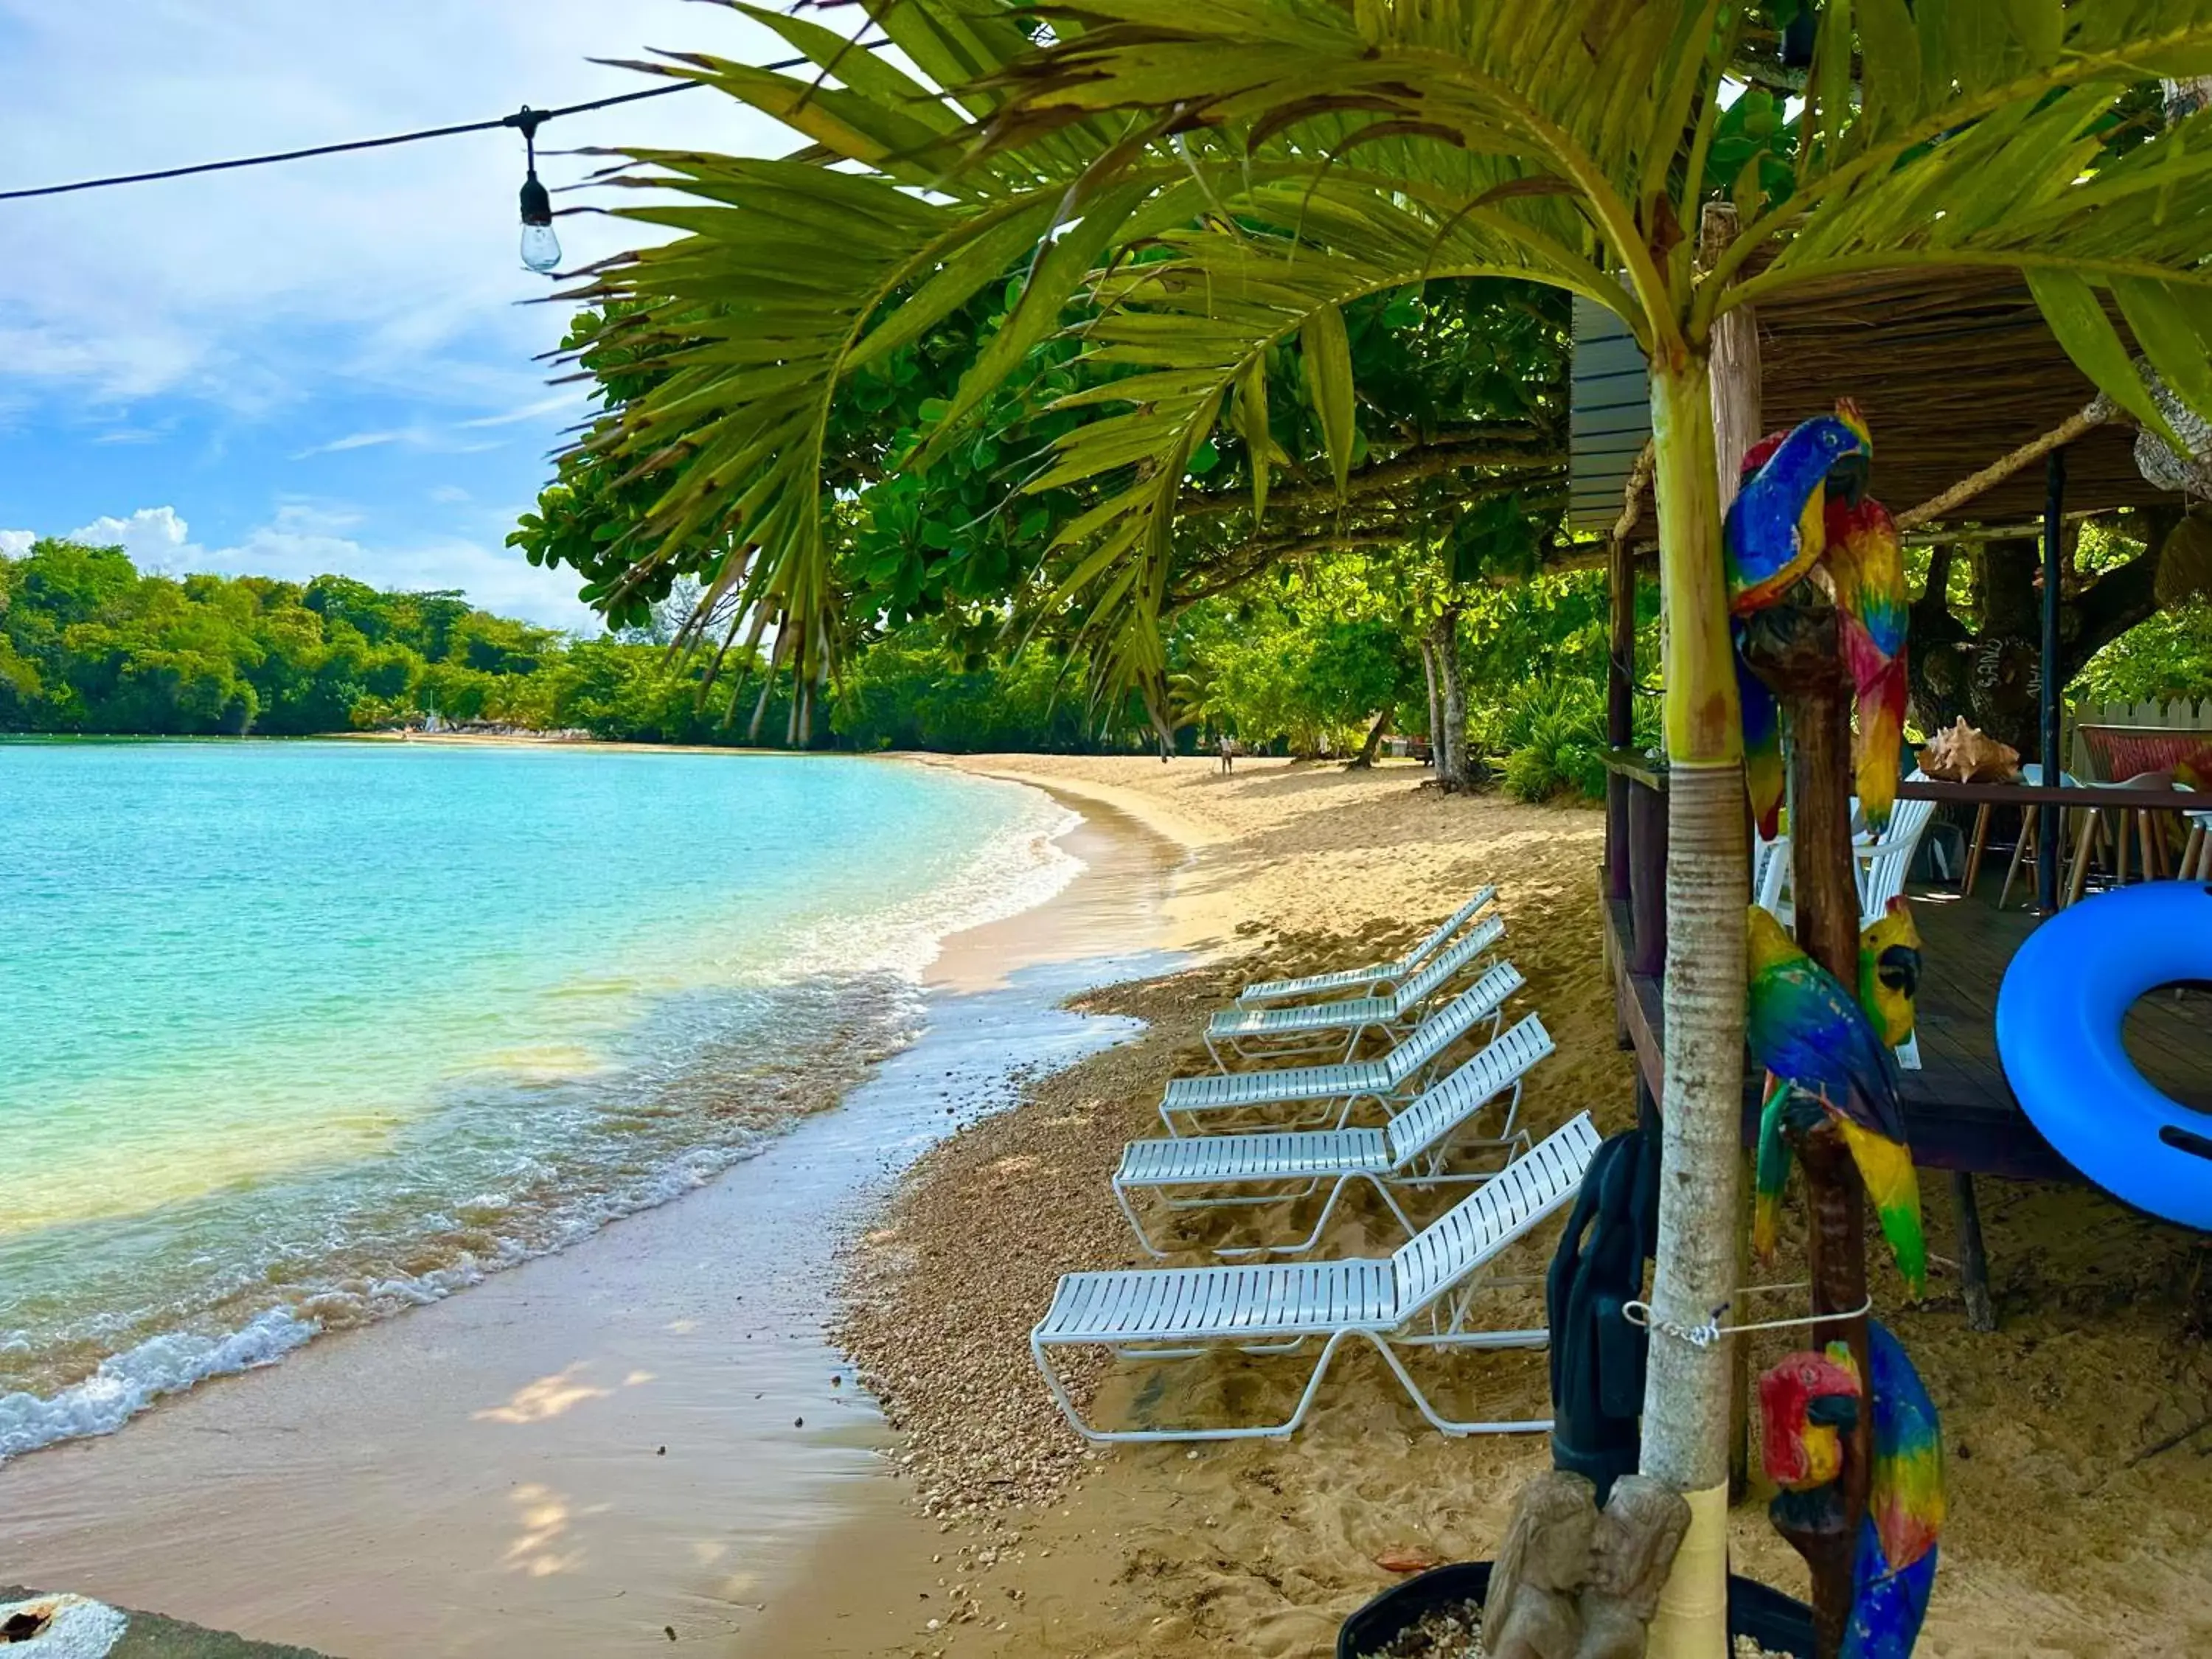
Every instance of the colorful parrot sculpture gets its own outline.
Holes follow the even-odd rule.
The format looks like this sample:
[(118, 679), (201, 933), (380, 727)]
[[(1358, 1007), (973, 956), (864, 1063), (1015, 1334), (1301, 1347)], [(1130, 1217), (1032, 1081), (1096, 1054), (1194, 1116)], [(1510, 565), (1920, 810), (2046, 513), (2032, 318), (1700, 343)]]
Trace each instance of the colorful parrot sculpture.
[(1895, 1337), (1879, 1322), (1869, 1320), (1868, 1336), (1870, 1389), (1863, 1389), (1846, 1345), (1832, 1344), (1826, 1353), (1802, 1352), (1788, 1356), (1759, 1379), (1763, 1460), (1768, 1474), (1784, 1490), (1772, 1506), (1778, 1520), (1789, 1521), (1810, 1493), (1834, 1481), (1842, 1472), (1845, 1433), (1855, 1425), (1864, 1395), (1870, 1392), (1873, 1413), (1868, 1504), (1853, 1562), (1853, 1600), (1840, 1651), (1843, 1659), (1906, 1659), (1917, 1639), (1936, 1567), (1939, 1536), (1947, 1515), (1939, 1418), (1916, 1369)]
[(1754, 905), (1748, 910), (1747, 1038), (1753, 1056), (1780, 1087), (1771, 1088), (1761, 1115), (1753, 1225), (1753, 1246), (1771, 1255), (1777, 1229), (1781, 1188), (1789, 1164), (1784, 1130), (1790, 1126), (1797, 1097), (1808, 1097), (1838, 1129), (1875, 1205), (1882, 1230), (1914, 1297), (1925, 1291), (1926, 1255), (1917, 1176), (1905, 1138), (1896, 1059), (1864, 1012), (1841, 983), (1803, 951), (1771, 914)]
[(1752, 672), (1744, 658), (1741, 618), (1771, 605), (1820, 560), (1826, 544), (1830, 477), (1836, 479), (1838, 501), (1858, 500), (1872, 440), (1855, 406), (1844, 399), (1834, 416), (1814, 417), (1784, 434), (1771, 434), (1751, 447), (1741, 465), (1742, 483), (1723, 524), (1723, 555), (1735, 628), (1736, 669), (1742, 716), (1747, 785), (1759, 835), (1771, 840), (1776, 832), (1784, 787), (1778, 706), (1772, 692)]
[(1774, 695), (1750, 668), (1743, 654), (1741, 623), (1735, 626), (1735, 665), (1742, 729), (1746, 785), (1759, 835), (1763, 840), (1772, 841), (1778, 831), (1780, 810), (1786, 791), (1786, 775), (1781, 743), (1780, 708)]
[(1732, 615), (1743, 616), (1771, 605), (1820, 558), (1826, 545), (1827, 483), (1832, 474), (1844, 499), (1856, 501), (1872, 451), (1871, 435), (1854, 404), (1843, 399), (1833, 415), (1808, 419), (1781, 438), (1763, 440), (1744, 457), (1747, 473), (1723, 520), (1723, 544)]
[(1917, 994), (1922, 969), (1921, 942), (1910, 906), (1901, 895), (1889, 899), (1884, 915), (1863, 927), (1860, 933), (1858, 999), (1883, 1042), (1893, 1049), (1911, 1038), (1915, 1029)]
[(1877, 833), (1886, 827), (1894, 801), (1907, 696), (1907, 609), (1903, 551), (1896, 525), (1881, 504), (1866, 496), (1852, 502), (1832, 496), (1826, 504), (1824, 562), (1838, 609), (1844, 659), (1852, 678), (1856, 708), (1856, 784), (1868, 827)]

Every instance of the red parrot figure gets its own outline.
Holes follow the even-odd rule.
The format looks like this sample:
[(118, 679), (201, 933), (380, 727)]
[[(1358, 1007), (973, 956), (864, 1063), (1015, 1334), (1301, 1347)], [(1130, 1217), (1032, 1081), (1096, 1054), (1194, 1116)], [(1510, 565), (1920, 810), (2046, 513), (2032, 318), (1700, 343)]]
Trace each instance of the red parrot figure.
[(1856, 707), (1855, 769), (1857, 792), (1868, 827), (1878, 834), (1886, 826), (1895, 799), (1907, 696), (1907, 599), (1902, 546), (1896, 526), (1887, 509), (1869, 496), (1850, 502), (1832, 495), (1825, 501), (1826, 540), (1822, 561), (1834, 593), (1845, 661), (1852, 678)]

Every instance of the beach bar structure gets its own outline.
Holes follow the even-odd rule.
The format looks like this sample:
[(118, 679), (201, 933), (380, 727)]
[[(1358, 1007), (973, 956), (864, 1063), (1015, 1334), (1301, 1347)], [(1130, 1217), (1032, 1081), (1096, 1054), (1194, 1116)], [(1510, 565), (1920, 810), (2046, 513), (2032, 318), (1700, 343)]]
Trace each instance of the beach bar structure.
[[(1875, 434), (1874, 489), (1911, 534), (1947, 526), (1963, 541), (2034, 537), (2042, 542), (2041, 729), (2046, 755), (2058, 753), (2061, 541), (2068, 520), (2124, 507), (2182, 504), (2179, 494), (2148, 482), (2136, 462), (2134, 424), (2113, 415), (2049, 332), (2025, 286), (2009, 274), (1970, 271), (1855, 276), (1807, 289), (1759, 310), (1735, 350), (1715, 350), (1715, 415), (1724, 453), (1855, 398)], [(1640, 352), (1609, 313), (1577, 304), (1570, 511), (1576, 529), (1606, 536), (1613, 616), (1607, 702), (1610, 752), (1603, 884), (1607, 960), (1615, 989), (1620, 1041), (1636, 1055), (1639, 1106), (1654, 1110), (1665, 1060), (1661, 981), (1666, 958), (1667, 777), (1663, 763), (1634, 748), (1636, 581), (1655, 544), (1647, 383)], [(1920, 1068), (1904, 1073), (1903, 1108), (1916, 1164), (1951, 1174), (1967, 1313), (1978, 1328), (1993, 1323), (1973, 1180), (1981, 1174), (2024, 1180), (2079, 1179), (2019, 1109), (1996, 1052), (1993, 1012), (2005, 968), (2037, 918), (1940, 890), (1909, 889), (1925, 949), (1917, 1007)], [(2148, 998), (2130, 1019), (2130, 1052), (2158, 1086), (2212, 1109), (2212, 1060), (2197, 1010)], [(1972, 810), (1986, 803), (2039, 811), (2039, 908), (2056, 907), (2062, 810), (2087, 805), (2081, 789), (1908, 781), (1899, 794)], [(2094, 804), (2102, 811), (2173, 810), (2171, 791), (2100, 789)], [(1759, 1077), (1747, 1071), (1744, 1107), (1747, 1145), (1756, 1136)]]

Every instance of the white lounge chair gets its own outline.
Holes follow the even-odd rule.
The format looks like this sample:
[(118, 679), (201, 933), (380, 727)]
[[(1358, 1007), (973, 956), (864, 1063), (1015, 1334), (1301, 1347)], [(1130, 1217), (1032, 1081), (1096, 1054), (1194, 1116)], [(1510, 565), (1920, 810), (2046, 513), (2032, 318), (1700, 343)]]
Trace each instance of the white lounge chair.
[(1168, 1084), (1159, 1112), (1170, 1137), (1206, 1133), (1209, 1124), (1260, 1108), (1298, 1103), (1314, 1108), (1271, 1128), (1346, 1123), (1358, 1106), (1369, 1099), (1386, 1106), (1410, 1097), (1429, 1081), (1434, 1064), (1445, 1051), (1487, 1018), (1493, 1038), (1502, 1023), (1501, 1006), (1525, 983), (1518, 969), (1508, 962), (1489, 969), (1477, 981), (1429, 1017), (1386, 1054), (1368, 1060), (1175, 1079)]
[(1390, 962), (1293, 978), (1249, 984), (1238, 996), (1238, 1005), (1249, 1006), (1273, 1002), (1310, 1000), (1333, 995), (1373, 996), (1393, 991), (1442, 948), (1495, 898), (1496, 886), (1486, 884), (1465, 904), (1403, 955)]
[[(1430, 1424), (1448, 1433), (1543, 1431), (1550, 1420), (1456, 1421), (1439, 1415), (1407, 1370), (1399, 1349), (1540, 1347), (1548, 1340), (1545, 1329), (1483, 1330), (1468, 1323), (1481, 1269), (1575, 1195), (1600, 1138), (1586, 1113), (1534, 1147), (1389, 1257), (1291, 1264), (1141, 1269), (1063, 1275), (1050, 1308), (1031, 1334), (1032, 1354), (1057, 1403), (1076, 1431), (1092, 1440), (1146, 1442), (1288, 1436), (1304, 1421), (1335, 1352), (1349, 1339), (1364, 1340), (1376, 1349)], [(1258, 1354), (1293, 1352), (1315, 1341), (1322, 1345), (1315, 1367), (1288, 1419), (1271, 1425), (1183, 1429), (1100, 1429), (1085, 1421), (1050, 1362), (1053, 1350), (1103, 1346), (1120, 1357), (1171, 1361), (1231, 1348)]]
[(1239, 1060), (1343, 1049), (1342, 1059), (1351, 1060), (1362, 1038), (1370, 1030), (1390, 1032), (1405, 1029), (1430, 998), (1461, 975), (1476, 967), (1504, 934), (1502, 919), (1486, 918), (1423, 966), (1390, 995), (1269, 1008), (1231, 1007), (1210, 1018), (1205, 1036), (1208, 1052), (1223, 1072), (1231, 1069), (1220, 1049), (1224, 1043)]
[[(1133, 1195), (1150, 1192), (1177, 1210), (1276, 1205), (1310, 1195), (1325, 1181), (1334, 1184), (1310, 1231), (1297, 1243), (1217, 1249), (1219, 1256), (1303, 1253), (1317, 1243), (1346, 1187), (1357, 1180), (1370, 1185), (1411, 1238), (1419, 1231), (1400, 1204), (1392, 1188), (1486, 1182), (1497, 1172), (1445, 1173), (1447, 1154), (1473, 1147), (1525, 1149), (1527, 1137), (1515, 1130), (1524, 1074), (1556, 1047), (1539, 1018), (1532, 1013), (1391, 1117), (1383, 1127), (1145, 1139), (1129, 1143), (1112, 1182), (1116, 1198), (1143, 1247), (1154, 1256), (1167, 1256), (1146, 1230)], [(1503, 1120), (1494, 1134), (1470, 1143), (1460, 1133), (1503, 1094)], [(1207, 1189), (1208, 1196), (1176, 1198), (1170, 1195), (1187, 1188)], [(1228, 1195), (1221, 1188), (1269, 1188)]]

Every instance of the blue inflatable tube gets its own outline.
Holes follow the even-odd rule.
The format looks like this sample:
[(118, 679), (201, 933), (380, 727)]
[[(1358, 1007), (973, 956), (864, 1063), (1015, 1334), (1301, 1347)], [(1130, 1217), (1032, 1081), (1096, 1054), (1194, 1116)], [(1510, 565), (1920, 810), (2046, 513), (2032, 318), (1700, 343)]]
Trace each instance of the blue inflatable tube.
[(2212, 884), (2166, 880), (2120, 889), (2068, 908), (2042, 922), (2012, 959), (2000, 990), (1996, 1024), (1998, 1050), (2015, 1097), (2045, 1139), (2087, 1178), (2130, 1205), (2178, 1224), (2212, 1231), (2212, 1117), (2190, 1109), (2151, 1087), (2128, 1058), (2122, 1040), (2122, 1024), (2130, 1006), (2145, 994), (2178, 981), (2212, 981)]

